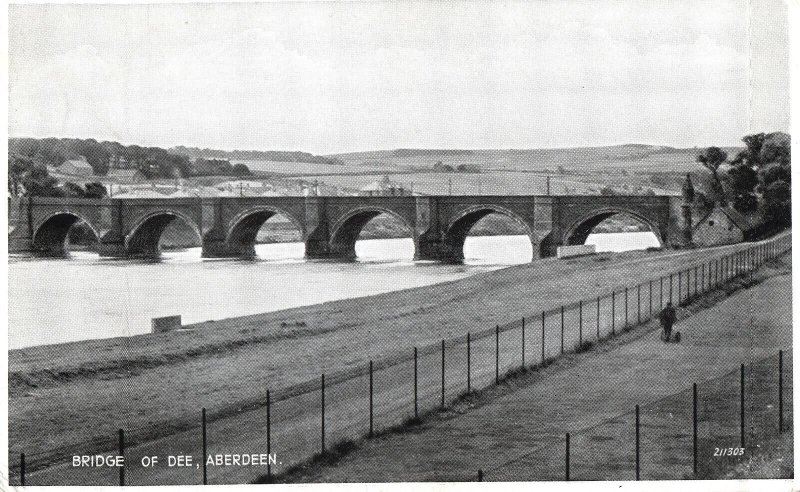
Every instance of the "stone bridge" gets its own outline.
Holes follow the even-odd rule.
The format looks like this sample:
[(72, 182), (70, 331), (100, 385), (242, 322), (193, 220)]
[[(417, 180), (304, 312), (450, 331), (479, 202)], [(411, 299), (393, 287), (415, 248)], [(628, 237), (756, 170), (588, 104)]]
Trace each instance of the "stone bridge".
[(397, 218), (405, 225), (414, 241), (416, 259), (457, 262), (463, 259), (463, 246), (468, 233), (476, 222), (490, 213), (503, 214), (520, 224), (530, 238), (534, 258), (552, 256), (560, 245), (583, 244), (592, 228), (611, 215), (624, 212), (646, 224), (664, 246), (676, 246), (684, 241), (680, 197), (662, 196), (447, 196), (302, 197), (243, 197), (152, 199), (111, 199), (13, 198), (9, 204), (9, 251), (59, 255), (65, 253), (65, 241), (69, 228), (78, 221), (84, 221), (96, 234), (101, 256), (158, 256), (160, 236), (170, 222), (177, 219), (185, 221), (199, 236), (204, 257), (253, 257), (257, 232), (263, 223), (275, 214), (284, 215), (298, 228), (305, 243), (307, 258), (354, 258), (356, 241), (362, 228), (375, 216), (385, 213)]

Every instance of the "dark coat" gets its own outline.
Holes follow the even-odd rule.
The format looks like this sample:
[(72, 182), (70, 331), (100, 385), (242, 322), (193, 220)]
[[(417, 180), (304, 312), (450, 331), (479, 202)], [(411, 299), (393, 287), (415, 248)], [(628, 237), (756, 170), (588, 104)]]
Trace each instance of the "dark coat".
[(676, 312), (673, 306), (667, 306), (660, 312), (659, 317), (662, 326), (670, 326), (674, 324), (676, 320)]

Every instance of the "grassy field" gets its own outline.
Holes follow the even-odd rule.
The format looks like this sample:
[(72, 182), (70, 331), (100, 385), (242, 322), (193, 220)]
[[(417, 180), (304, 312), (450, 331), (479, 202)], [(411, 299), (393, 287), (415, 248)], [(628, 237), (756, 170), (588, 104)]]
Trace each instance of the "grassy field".
[(138, 439), (151, 439), (178, 422), (193, 421), (200, 407), (212, 408), (259, 396), (267, 383), (273, 389), (313, 379), (321, 373), (362, 364), (370, 358), (380, 359), (411, 347), (461, 335), (470, 328), (478, 329), (605, 292), (611, 287), (684, 267), (688, 260), (698, 260), (743, 247), (738, 245), (713, 250), (648, 252), (598, 256), (567, 261), (545, 260), (434, 286), (195, 325), (187, 331), (26, 348), (9, 352), (9, 414), (11, 451), (31, 453), (114, 434), (117, 428), (144, 429)]
[[(688, 166), (697, 167), (695, 160), (698, 150), (693, 148), (680, 149), (656, 145), (631, 144), (600, 147), (542, 149), (487, 149), (471, 150), (455, 155), (447, 151), (423, 150), (408, 152), (399, 152), (395, 150), (362, 152), (334, 155), (349, 166), (360, 166), (381, 167), (387, 169), (412, 169), (416, 170), (429, 169), (438, 161), (454, 167), (462, 164), (475, 166), (483, 170), (500, 170), (533, 171), (551, 173), (557, 172), (559, 167), (570, 171), (595, 172), (613, 168), (625, 168), (631, 171), (639, 170), (652, 171), (667, 170), (681, 172)], [(729, 155), (740, 149), (728, 148)]]

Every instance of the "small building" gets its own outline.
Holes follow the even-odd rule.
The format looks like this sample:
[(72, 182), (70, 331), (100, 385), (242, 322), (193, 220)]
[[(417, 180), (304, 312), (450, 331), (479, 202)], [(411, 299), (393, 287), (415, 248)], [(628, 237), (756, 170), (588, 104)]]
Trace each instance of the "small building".
[(160, 199), (167, 198), (167, 196), (154, 190), (146, 189), (144, 190), (128, 190), (122, 193), (114, 194), (111, 198), (128, 198), (132, 199), (147, 198), (158, 198)]
[(709, 246), (738, 243), (753, 238), (762, 227), (763, 222), (759, 213), (744, 214), (729, 206), (722, 207), (716, 206), (694, 225), (692, 233), (692, 242), (699, 246)]
[(137, 183), (142, 183), (147, 181), (146, 176), (138, 170), (132, 169), (110, 169), (105, 178), (113, 179), (117, 183), (126, 183), (130, 184)]
[(358, 195), (363, 196), (404, 196), (411, 195), (410, 191), (400, 184), (393, 182), (386, 175), (383, 180), (373, 182), (359, 189)]
[(80, 159), (74, 159), (63, 162), (58, 168), (58, 172), (71, 175), (84, 176), (90, 176), (94, 174), (94, 171), (91, 165), (87, 162), (85, 158), (81, 157)]

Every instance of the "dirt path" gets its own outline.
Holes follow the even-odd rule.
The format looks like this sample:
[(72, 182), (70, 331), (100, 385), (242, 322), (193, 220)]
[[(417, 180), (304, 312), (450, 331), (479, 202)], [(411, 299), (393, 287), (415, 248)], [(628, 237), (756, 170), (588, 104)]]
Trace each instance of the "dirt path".
[[(478, 468), (498, 470), (493, 479), (508, 480), (536, 480), (531, 471), (541, 462), (518, 462), (516, 468), (503, 468), (503, 464), (525, 455), (533, 449), (557, 443), (547, 457), (557, 456), (559, 478), (563, 475), (563, 436), (565, 432), (578, 432), (617, 415), (629, 413), (635, 404), (644, 404), (691, 387), (692, 382), (714, 378), (733, 370), (741, 363), (748, 364), (792, 346), (791, 276), (789, 272), (734, 295), (715, 306), (676, 324), (684, 337), (680, 344), (663, 345), (653, 331), (640, 339), (607, 352), (580, 356), (580, 362), (564, 370), (554, 370), (534, 383), (457, 416), (440, 419), (410, 432), (386, 436), (365, 442), (363, 447), (346, 456), (333, 466), (324, 466), (287, 477), (287, 481), (340, 482), (368, 482), (462, 480), (473, 479)], [(598, 469), (584, 479), (631, 479), (629, 462), (628, 470)], [(685, 462), (674, 470), (667, 466), (648, 471), (651, 478), (681, 478), (687, 469)], [(736, 396), (737, 387), (734, 383), (730, 393)], [(629, 434), (632, 427), (629, 422), (624, 427)], [(601, 458), (609, 460), (612, 451)], [(625, 449), (630, 461), (631, 450)], [(728, 418), (735, 421), (735, 413)]]

